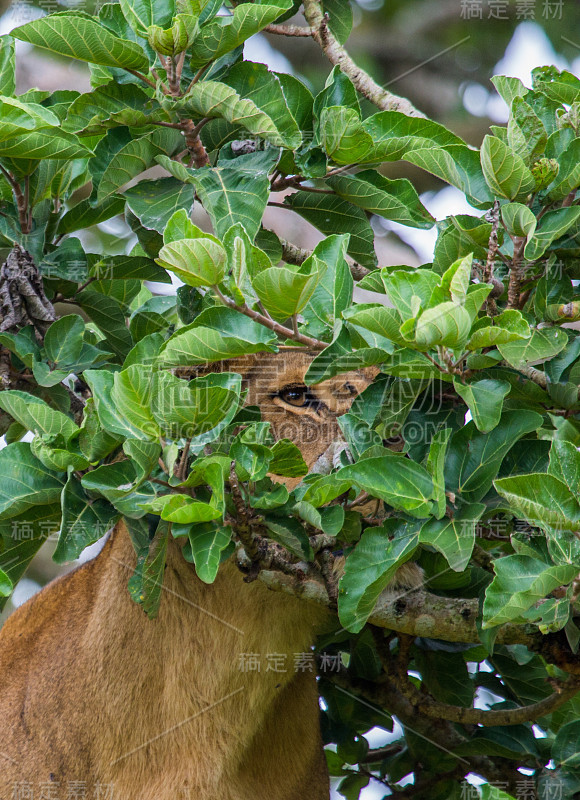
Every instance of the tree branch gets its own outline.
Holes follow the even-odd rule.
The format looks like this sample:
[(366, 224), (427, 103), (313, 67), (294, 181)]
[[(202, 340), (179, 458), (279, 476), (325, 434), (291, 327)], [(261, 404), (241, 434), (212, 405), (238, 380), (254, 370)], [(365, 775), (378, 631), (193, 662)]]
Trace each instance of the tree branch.
[(522, 277), (522, 267), (524, 248), (526, 244), (526, 237), (522, 236), (512, 236), (514, 248), (513, 256), (510, 268), (510, 273), (508, 289), (508, 298), (507, 309), (520, 309), (520, 288)]
[(400, 97), (379, 86), (366, 72), (356, 65), (345, 49), (335, 38), (328, 25), (328, 18), (323, 12), (319, 0), (304, 0), (304, 17), (313, 30), (313, 37), (323, 50), (331, 63), (341, 69), (350, 79), (357, 90), (381, 110), (387, 110), (398, 111), (409, 116), (424, 117), (423, 113), (418, 110), (405, 98)]
[[(495, 261), (499, 247), (498, 240), (498, 235), (500, 208), (499, 201), (495, 200), (491, 215), (492, 226), (488, 244), (488, 250), (486, 264), (483, 271), (483, 283), (491, 283), (494, 281), (494, 271)], [(491, 295), (486, 298), (486, 310), (489, 316), (496, 316), (498, 312), (497, 304), (493, 296)]]
[(212, 286), (213, 290), (224, 305), (234, 309), (266, 327), (281, 336), (317, 350), (322, 350), (326, 348), (328, 344), (320, 340), (309, 337), (284, 326), (276, 322), (272, 319), (250, 308), (245, 304), (240, 306), (222, 293), (218, 286)]
[(377, 647), (385, 671), (396, 684), (401, 692), (418, 712), (429, 718), (446, 720), (454, 723), (490, 726), (507, 726), (533, 721), (553, 712), (578, 693), (580, 689), (580, 681), (574, 677), (565, 682), (553, 681), (554, 692), (539, 702), (513, 709), (493, 710), (463, 707), (440, 702), (427, 693), (418, 690), (408, 677), (410, 650), (415, 638), (404, 634), (399, 636), (399, 653), (397, 658), (385, 647)]
[[(373, 625), (417, 637), (435, 638), (450, 642), (474, 643), (479, 641), (476, 621), (478, 613), (478, 600), (440, 597), (421, 590), (395, 593), (387, 589), (379, 598), (368, 621)], [(284, 592), (321, 605), (328, 606), (328, 596), (322, 581), (312, 578), (297, 583), (290, 577), (275, 572), (263, 571), (259, 578), (271, 589)], [(545, 637), (534, 626), (507, 623), (499, 628), (496, 640), (497, 644), (523, 644), (537, 651)], [(580, 658), (576, 669), (580, 675)]]
[(312, 28), (298, 25), (273, 24), (273, 23), (266, 26), (263, 30), (264, 32), (291, 37), (312, 37), (314, 32)]
[[(282, 256), (283, 260), (290, 264), (301, 265), (308, 258), (312, 255), (312, 251), (300, 247), (284, 239), (280, 238), (282, 249)], [(373, 270), (371, 270), (355, 262), (353, 262), (349, 267), (354, 280), (359, 281)]]

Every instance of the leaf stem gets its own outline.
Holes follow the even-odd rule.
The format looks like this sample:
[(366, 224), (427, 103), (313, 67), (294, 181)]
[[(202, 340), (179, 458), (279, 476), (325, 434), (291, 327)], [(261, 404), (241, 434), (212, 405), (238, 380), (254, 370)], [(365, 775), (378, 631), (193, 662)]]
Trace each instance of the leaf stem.
[(157, 86), (146, 76), (142, 74), (135, 70), (127, 69), (127, 71), (144, 82), (149, 86), (155, 90), (157, 90)]

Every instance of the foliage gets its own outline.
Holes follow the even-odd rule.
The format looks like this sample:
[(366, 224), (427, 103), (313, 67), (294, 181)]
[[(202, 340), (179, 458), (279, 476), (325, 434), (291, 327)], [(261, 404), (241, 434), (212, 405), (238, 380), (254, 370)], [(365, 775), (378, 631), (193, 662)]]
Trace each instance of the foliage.
[[(136, 540), (138, 567), (130, 582), (131, 595), (153, 617), (158, 609), (168, 537), (187, 536), (185, 555), (209, 584), (238, 541), (250, 553), (257, 540), (282, 546), (278, 568), (294, 575), (298, 562), (311, 562), (324, 577), (331, 601), (336, 590), (324, 565), (341, 549), (347, 560), (338, 591), (339, 630), (321, 642), (325, 653), (337, 655), (352, 688), (345, 694), (329, 674), (321, 684), (329, 765), (344, 797), (355, 798), (371, 778), (395, 790), (404, 776), (415, 773), (415, 797), (460, 797), (463, 776), (472, 771), (513, 794), (525, 766), (541, 797), (558, 781), (569, 798), (580, 788), (577, 707), (559, 664), (524, 647), (554, 635), (573, 663), (580, 634), (574, 620), (580, 559), (580, 335), (566, 324), (580, 320), (580, 206), (575, 196), (580, 183), (580, 80), (552, 67), (535, 70), (532, 90), (514, 78), (498, 77), (495, 85), (512, 110), (509, 123), (486, 136), (478, 152), (436, 122), (388, 109), (363, 117), (354, 84), (336, 67), (316, 98), (300, 80), (242, 59), (243, 41), (292, 10), (291, 0), (237, 3), (225, 19), (213, 0), (123, 1), (102, 6), (97, 17), (73, 9), (28, 22), (0, 40), (0, 241), (6, 260), (0, 280), (2, 293), (0, 422), (8, 444), (0, 453), (0, 594), (6, 598), (47, 536), (61, 526), (55, 560), (72, 561), (120, 518), (150, 521), (151, 541)], [(275, 442), (267, 425), (243, 405), (242, 381), (235, 370), (203, 369), (189, 381), (180, 371), (251, 353), (276, 351), (285, 344), (317, 351), (307, 377), (311, 384), (356, 368), (375, 366), (379, 376), (340, 421), (349, 450), (327, 475), (307, 474), (300, 450), (288, 440)], [(420, 638), (410, 644), (401, 633), (385, 640), (366, 625), (378, 598), (400, 566), (412, 559), (423, 565), (428, 590), (446, 601), (480, 599), (479, 640)], [(92, 92), (34, 90), (15, 96), (13, 37), (91, 64)], [(438, 232), (434, 261), (419, 268), (377, 266), (371, 215)], [(474, 211), (435, 222), (409, 181), (384, 178), (379, 164), (400, 159), (416, 165), (463, 191)], [(323, 236), (313, 253), (302, 253), (262, 226), (272, 192), (288, 191), (282, 205), (314, 225)], [(82, 231), (123, 213), (138, 241), (128, 254), (91, 253), (82, 246)], [(473, 729), (448, 710), (469, 711), (475, 693), (491, 700), (502, 721)], [(390, 730), (392, 712), (404, 723), (404, 733), (380, 754), (369, 753), (364, 733), (376, 724)], [(155, 295), (144, 281), (170, 282), (172, 273), (185, 284), (175, 296)], [(214, 233), (203, 231), (189, 219), (194, 202), (207, 210)], [(353, 276), (377, 297), (371, 304), (353, 301)], [(349, 29), (332, 2), (331, 29), (342, 42)], [(551, 692), (549, 680), (564, 694), (560, 708), (540, 705)], [(381, 664), (393, 666), (391, 691), (381, 693)], [(304, 477), (290, 493), (268, 477)], [(369, 496), (382, 502), (378, 518), (360, 512)], [(134, 181), (155, 164), (165, 168), (166, 177)], [(501, 638), (506, 622), (519, 631), (518, 645)], [(528, 704), (533, 710), (516, 725), (509, 713)], [(356, 701), (356, 693), (371, 697), (384, 711)], [(437, 712), (421, 716), (427, 696)], [(395, 437), (403, 449), (395, 453), (387, 444)]]

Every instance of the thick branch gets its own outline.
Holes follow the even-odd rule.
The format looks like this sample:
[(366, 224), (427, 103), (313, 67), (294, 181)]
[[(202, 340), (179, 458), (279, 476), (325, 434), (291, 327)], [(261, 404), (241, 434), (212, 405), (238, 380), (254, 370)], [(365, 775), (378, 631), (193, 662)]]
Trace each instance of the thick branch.
[[(434, 638), (450, 642), (474, 643), (480, 640), (475, 623), (478, 613), (478, 600), (439, 597), (423, 591), (413, 591), (398, 595), (387, 590), (381, 595), (368, 621), (374, 625), (414, 636)], [(298, 596), (305, 600), (328, 606), (328, 596), (322, 582), (311, 578), (300, 582), (294, 581), (291, 577), (263, 570), (259, 578), (271, 589)], [(499, 628), (496, 640), (497, 644), (523, 644), (536, 650), (544, 637), (533, 626), (508, 623)]]
[(304, 0), (304, 17), (313, 30), (313, 38), (321, 47), (332, 64), (339, 67), (350, 79), (358, 91), (380, 109), (398, 111), (409, 116), (424, 117), (423, 113), (418, 110), (405, 98), (400, 97), (379, 86), (366, 72), (356, 65), (345, 49), (335, 38), (328, 25), (328, 20), (322, 10), (319, 0)]
[(200, 128), (200, 124), (196, 125), (192, 120), (184, 120), (182, 123), (182, 128), (184, 132), (185, 142), (191, 157), (191, 166), (199, 168), (210, 165), (210, 160), (199, 135)]

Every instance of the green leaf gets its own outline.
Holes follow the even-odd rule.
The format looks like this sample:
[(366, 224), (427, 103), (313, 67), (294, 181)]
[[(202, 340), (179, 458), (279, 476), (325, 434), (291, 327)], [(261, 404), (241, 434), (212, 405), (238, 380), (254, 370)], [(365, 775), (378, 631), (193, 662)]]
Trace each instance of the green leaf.
[(197, 170), (191, 180), (195, 186), (204, 207), (210, 216), (214, 230), (218, 236), (223, 237), (229, 228), (239, 222), (243, 225), (251, 241), (257, 235), (269, 196), (269, 180), (267, 174), (258, 174), (254, 172), (233, 167), (219, 167)]
[(117, 215), (123, 212), (124, 208), (124, 201), (122, 197), (117, 197), (113, 196), (106, 199), (101, 205), (94, 207), (92, 206), (89, 198), (81, 201), (68, 210), (61, 218), (58, 224), (57, 233), (69, 233), (83, 228), (90, 227)]
[(509, 309), (494, 317), (484, 317), (478, 320), (472, 330), (470, 338), (466, 346), (470, 350), (495, 346), (524, 339), (530, 340), (532, 333), (528, 323), (518, 310)]
[(545, 328), (534, 331), (529, 339), (504, 343), (497, 343), (498, 349), (505, 360), (516, 369), (521, 366), (538, 364), (554, 356), (566, 347), (568, 340), (566, 332), (558, 328)]
[(274, 319), (281, 322), (301, 312), (310, 299), (325, 269), (325, 264), (313, 254), (301, 266), (291, 265), (283, 267), (271, 267), (261, 271), (253, 278), (252, 285), (261, 302)]
[(557, 764), (560, 764), (571, 769), (577, 769), (580, 764), (580, 721), (575, 720), (563, 725), (558, 731), (553, 745), (552, 756)]
[(580, 138), (574, 138), (570, 144), (559, 159), (559, 171), (557, 176), (554, 180), (551, 188), (549, 187), (548, 199), (552, 201), (563, 200), (569, 193), (577, 188), (580, 184)]
[(426, 308), (432, 296), (433, 292), (439, 283), (439, 277), (431, 271), (423, 269), (397, 270), (390, 271), (384, 267), (380, 275), (384, 290), (392, 304), (397, 310), (403, 321), (416, 315), (416, 301), (412, 298), (417, 297), (422, 308)]
[(527, 206), (520, 203), (509, 203), (501, 206), (501, 215), (504, 226), (510, 235), (529, 238), (533, 235), (537, 225), (537, 220), (535, 216)]
[(15, 72), (14, 49), (14, 41), (12, 36), (6, 35), (0, 36), (0, 94), (9, 96), (14, 94), (15, 90)]
[(580, 217), (580, 207), (576, 207), (560, 208), (552, 211), (548, 211), (542, 218), (535, 232), (526, 245), (524, 251), (524, 256), (527, 260), (532, 261), (541, 257), (552, 243), (561, 236), (573, 225), (575, 225)]
[[(114, 81), (110, 82), (90, 92), (82, 93), (69, 105), (63, 125), (64, 130), (84, 136), (104, 133), (107, 128), (119, 125), (128, 125), (137, 122), (137, 114), (143, 119), (143, 124), (151, 113), (147, 114), (142, 109), (150, 107), (150, 97), (141, 87), (133, 83), (129, 84), (121, 84)], [(168, 121), (165, 113), (161, 119)]]
[(241, 378), (237, 373), (225, 373), (199, 377), (189, 381), (180, 379), (167, 372), (156, 372), (153, 377), (152, 396), (150, 411), (158, 426), (168, 437), (173, 439), (198, 437), (215, 429), (226, 422), (238, 407)]
[(511, 106), (511, 114), (508, 122), (507, 135), (508, 143), (513, 151), (521, 154), (527, 164), (532, 165), (541, 156), (545, 149), (548, 137), (544, 126), (532, 108), (523, 98), (518, 96), (513, 99)]
[(49, 128), (55, 133), (54, 129), (59, 126), (59, 118), (51, 111), (38, 103), (26, 103), (16, 98), (4, 96), (0, 98), (0, 110), (3, 120), (3, 124), (0, 136), (0, 142), (32, 131)]
[(383, 500), (394, 508), (406, 511), (411, 515), (419, 518), (429, 516), (432, 510), (433, 481), (430, 475), (423, 467), (400, 454), (393, 454), (388, 456), (364, 459), (352, 465), (342, 468), (337, 475), (338, 479), (351, 481), (360, 491), (365, 491), (372, 496)]
[[(176, 110), (186, 118), (196, 117), (207, 118), (221, 118), (235, 126), (241, 126), (254, 135), (264, 139), (276, 147), (296, 148), (301, 144), (302, 136), (287, 107), (285, 131), (278, 129), (275, 121), (260, 107), (252, 100), (242, 96), (233, 88), (223, 83), (208, 80), (197, 83), (177, 104)], [(293, 126), (287, 126), (291, 119)]]
[(223, 280), (226, 271), (227, 261), (226, 252), (222, 245), (213, 237), (205, 235), (194, 239), (183, 239), (166, 244), (162, 247), (156, 260), (161, 266), (173, 272), (189, 286), (215, 286)]
[(487, 433), (493, 429), (499, 422), (502, 413), (503, 401), (510, 391), (510, 384), (506, 381), (491, 379), (484, 379), (467, 384), (463, 384), (454, 378), (454, 387), (459, 396), (463, 398), (470, 410), (474, 423), (480, 432)]
[(577, 567), (572, 564), (556, 566), (528, 556), (518, 555), (511, 555), (496, 560), (494, 567), (495, 571), (495, 578), (487, 589), (483, 609), (483, 627), (488, 628), (503, 624), (518, 618), (535, 603), (547, 596), (553, 590), (568, 583), (576, 577)]
[(165, 344), (159, 355), (160, 363), (165, 366), (185, 366), (213, 362), (246, 354), (264, 351), (272, 352), (277, 338), (273, 332), (234, 310), (218, 306), (201, 312), (191, 324), (178, 330)]
[(361, 630), (372, 612), (381, 593), (390, 582), (398, 568), (412, 557), (418, 545), (418, 532), (413, 527), (408, 527), (399, 520), (393, 519), (387, 521), (383, 527), (369, 528), (364, 531), (354, 550), (346, 560), (344, 574), (341, 579), (338, 601), (338, 610), (341, 623), (347, 630), (356, 633)]
[(577, 102), (580, 98), (580, 81), (575, 75), (568, 71), (563, 70), (559, 73), (555, 70), (549, 68), (542, 74), (534, 73), (534, 88), (543, 93), (551, 99), (559, 103), (572, 104)]
[(364, 211), (336, 196), (299, 191), (285, 198), (285, 203), (319, 230), (326, 235), (341, 234), (348, 230), (350, 236), (348, 251), (349, 255), (363, 266), (372, 267), (376, 266), (377, 260), (374, 248), (374, 234)]
[(501, 96), (510, 108), (514, 97), (525, 97), (529, 90), (518, 78), (500, 75), (494, 76), (490, 79), (497, 91)]
[(518, 411), (507, 411), (503, 413), (497, 426), (489, 433), (480, 433), (471, 421), (453, 435), (448, 448), (445, 467), (445, 479), (448, 490), (461, 494), (465, 501), (471, 503), (478, 502), (487, 494), (506, 454), (519, 438), (538, 429), (542, 423), (542, 417), (537, 413), (523, 409)]
[(44, 435), (48, 441), (52, 441), (59, 437), (66, 441), (79, 429), (74, 421), (61, 412), (54, 409), (41, 399), (25, 392), (17, 390), (5, 390), (0, 393), (0, 407), (24, 427), (38, 435)]
[(321, 509), (317, 509), (306, 501), (301, 501), (294, 506), (294, 510), (301, 518), (314, 527), (332, 536), (337, 536), (340, 532), (344, 522), (345, 516), (345, 510), (340, 506), (336, 505)]
[(0, 473), (3, 477), (0, 486), (0, 519), (12, 518), (34, 506), (45, 506), (59, 500), (64, 484), (62, 480), (53, 472), (46, 468), (32, 455), (30, 443), (18, 442), (9, 445), (0, 450)]
[(452, 428), (444, 428), (437, 431), (430, 443), (426, 466), (428, 472), (432, 478), (434, 490), (434, 497), (436, 508), (434, 512), (437, 519), (441, 519), (446, 512), (447, 502), (445, 491), (444, 471), (445, 459), (448, 443), (452, 433)]
[(268, 537), (285, 547), (290, 553), (301, 559), (311, 561), (314, 556), (307, 533), (296, 518), (290, 517), (265, 517), (264, 521), (268, 531)]
[(430, 146), (412, 149), (403, 156), (404, 160), (416, 165), (456, 187), (469, 197), (473, 197), (478, 202), (487, 205), (493, 198), (483, 173), (478, 152), (462, 144), (451, 144), (443, 147)]
[(366, 170), (356, 174), (356, 176), (338, 175), (330, 178), (326, 181), (336, 193), (345, 200), (369, 212), (411, 227), (426, 229), (433, 227), (435, 221), (420, 201), (418, 194), (409, 180), (405, 179), (390, 180), (374, 170)]
[(133, 279), (146, 280), (164, 283), (170, 283), (171, 279), (164, 270), (159, 268), (150, 258), (139, 256), (114, 255), (116, 256), (106, 256), (92, 263), (90, 267), (90, 276), (100, 281), (109, 280), (129, 280)]
[[(137, 553), (137, 564), (136, 569), (129, 581), (129, 591), (133, 599), (142, 606), (149, 618), (155, 618), (158, 614), (163, 586), (163, 579), (166, 561), (169, 532), (169, 525), (160, 521), (155, 532), (153, 541), (149, 542), (148, 538), (142, 531), (140, 541), (132, 540)], [(133, 539), (136, 526), (127, 521), (129, 529)]]
[(370, 331), (388, 339), (401, 346), (405, 346), (407, 343), (400, 333), (401, 322), (401, 318), (398, 310), (383, 305), (357, 304), (347, 309), (343, 312), (343, 316), (350, 324), (361, 327), (366, 330)]
[(218, 17), (202, 26), (190, 50), (192, 54), (191, 67), (197, 69), (208, 63), (233, 50), (267, 25), (275, 20), (292, 6), (292, 0), (276, 0), (276, 2), (245, 3), (237, 4), (231, 15), (224, 17)]
[(95, 500), (91, 498), (84, 492), (80, 482), (75, 476), (71, 475), (68, 480), (62, 493), (62, 519), (61, 534), (52, 558), (58, 563), (64, 563), (77, 559), (85, 548), (97, 541), (108, 532), (118, 518), (119, 514), (108, 502), (100, 499)]
[[(107, 161), (105, 168), (100, 177), (96, 191), (96, 202), (100, 203), (142, 172), (155, 165), (157, 156), (161, 154), (171, 155), (183, 142), (182, 138), (176, 130), (165, 128), (160, 128), (137, 138), (131, 139), (113, 154)], [(106, 151), (106, 139), (102, 139), (97, 148), (97, 154), (101, 148)]]
[(467, 567), (475, 544), (476, 524), (487, 507), (481, 503), (463, 505), (452, 519), (428, 520), (421, 529), (419, 535), (419, 542), (433, 547), (444, 556), (452, 570), (461, 572)]
[(69, 364), (75, 363), (80, 355), (83, 345), (83, 339), (85, 324), (82, 318), (77, 315), (67, 315), (56, 320), (48, 329), (45, 336), (44, 345), (46, 353), (48, 359), (56, 364), (60, 363)]
[(188, 537), (197, 576), (206, 584), (213, 583), (217, 574), (222, 554), (231, 542), (232, 536), (232, 530), (230, 526), (220, 527), (197, 525), (188, 531)]
[(316, 337), (327, 335), (334, 327), (336, 321), (352, 302), (353, 280), (346, 258), (348, 242), (348, 234), (330, 236), (318, 243), (313, 252), (313, 256), (325, 263), (327, 268), (321, 275), (312, 295), (301, 313), (306, 323), (306, 332), (310, 335)]
[(67, 472), (70, 466), (74, 470), (84, 470), (89, 468), (89, 462), (84, 456), (61, 447), (55, 447), (48, 444), (39, 437), (35, 437), (31, 443), (31, 450), (34, 456), (48, 469), (58, 472)]
[(488, 135), (484, 138), (481, 148), (481, 165), (487, 184), (495, 194), (512, 200), (525, 197), (535, 189), (535, 181), (531, 173), (520, 156), (498, 138)]
[(575, 493), (580, 485), (580, 452), (575, 445), (570, 442), (564, 440), (554, 439), (551, 445), (548, 473), (564, 483), (572, 493)]
[(114, 374), (110, 397), (118, 416), (126, 420), (126, 427), (133, 431), (132, 438), (151, 440), (159, 438), (160, 429), (155, 419), (152, 407), (156, 400), (154, 384), (155, 376), (148, 367), (140, 364), (136, 364)]
[(137, 0), (120, 0), (120, 6), (124, 17), (135, 33), (142, 36), (147, 33), (148, 28), (153, 25), (157, 25), (164, 29), (170, 27), (175, 8), (175, 3), (171, 0)]
[(75, 135), (51, 128), (46, 127), (39, 130), (27, 131), (12, 138), (0, 141), (0, 157), (7, 158), (27, 159), (33, 161), (51, 158), (66, 160), (89, 157), (93, 154)]
[(180, 181), (172, 177), (168, 177), (155, 180), (143, 180), (123, 192), (123, 196), (126, 200), (129, 207), (145, 227), (162, 233), (173, 214), (178, 210), (182, 209), (189, 213), (193, 205), (194, 197), (194, 189), (192, 185)]
[(416, 344), (422, 349), (429, 349), (435, 346), (447, 346), (453, 348), (459, 348), (467, 341), (471, 327), (471, 318), (465, 307), (448, 300), (424, 311), (417, 320), (414, 336)]
[(67, 11), (53, 14), (30, 22), (14, 29), (11, 33), (15, 38), (62, 55), (101, 65), (148, 72), (149, 64), (146, 54), (138, 44), (116, 36), (95, 19), (87, 15)]
[(208, 504), (195, 500), (184, 494), (168, 494), (156, 498), (152, 501), (141, 505), (145, 510), (151, 513), (160, 514), (161, 519), (179, 524), (190, 524), (211, 521), (222, 516), (220, 510)]
[[(26, 571), (31, 561), (47, 538), (59, 532), (61, 517), (59, 503), (53, 503), (47, 506), (35, 506), (26, 510), (23, 514), (0, 522), (0, 567), (10, 581), (15, 586)], [(5, 601), (1, 600), (0, 608), (4, 606)]]
[(280, 439), (271, 447), (272, 459), (269, 465), (269, 471), (273, 474), (288, 477), (298, 477), (308, 474), (308, 468), (300, 450), (295, 444), (288, 439)]
[(100, 494), (112, 503), (129, 494), (136, 488), (137, 480), (136, 470), (132, 461), (123, 460), (110, 464), (104, 464), (90, 471), (83, 476), (81, 481), (83, 488)]
[(288, 147), (292, 149), (298, 148), (304, 136), (310, 132), (312, 125), (312, 95), (303, 83), (290, 75), (271, 73), (264, 64), (240, 61), (231, 68), (222, 79), (224, 83), (236, 90), (240, 96), (251, 101), (270, 118)]
[(125, 315), (119, 303), (114, 298), (92, 290), (90, 286), (79, 298), (79, 305), (96, 324), (103, 334), (110, 349), (122, 361), (134, 344), (130, 333), (126, 325)]
[(496, 489), (522, 517), (532, 524), (543, 528), (547, 527), (559, 531), (577, 532), (580, 519), (580, 504), (566, 484), (551, 474), (533, 473), (497, 479), (494, 483)]

